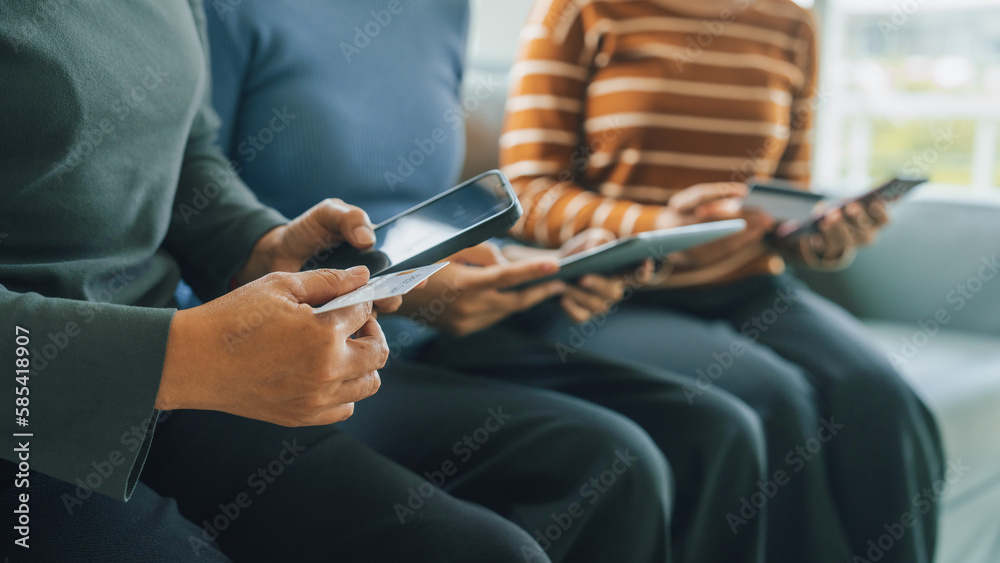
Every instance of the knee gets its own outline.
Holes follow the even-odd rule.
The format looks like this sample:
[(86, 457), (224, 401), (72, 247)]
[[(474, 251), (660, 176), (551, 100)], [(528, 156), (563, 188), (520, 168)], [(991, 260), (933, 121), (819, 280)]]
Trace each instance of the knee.
[(604, 489), (610, 490), (612, 485), (622, 484), (618, 489), (635, 498), (654, 503), (661, 509), (670, 505), (670, 500), (673, 494), (673, 476), (665, 455), (645, 430), (633, 421), (616, 413), (608, 413), (600, 419), (599, 425), (588, 427), (586, 441), (592, 459), (600, 461), (594, 467), (590, 481), (581, 488), (581, 495), (586, 497)]
[[(449, 519), (437, 522), (440, 526), (426, 525), (419, 528), (418, 551), (435, 555), (424, 558), (412, 556), (407, 560), (422, 561), (434, 561), (438, 563), (463, 563), (469, 561), (488, 563), (549, 563), (551, 559), (544, 548), (527, 532), (515, 524), (477, 506), (469, 506)], [(433, 545), (425, 544), (432, 541)]]
[(920, 409), (920, 400), (914, 391), (887, 359), (876, 357), (866, 357), (841, 370), (833, 379), (827, 400), (831, 414), (853, 419), (865, 420), (868, 425), (879, 420), (904, 420), (916, 416)]
[[(711, 448), (714, 457), (724, 459), (727, 466), (738, 467), (747, 472), (754, 472), (758, 479), (767, 471), (767, 432), (765, 422), (758, 412), (745, 403), (727, 394), (716, 394), (704, 407), (703, 417), (706, 422), (701, 430), (702, 434), (701, 442)], [(781, 419), (789, 418), (783, 415)]]

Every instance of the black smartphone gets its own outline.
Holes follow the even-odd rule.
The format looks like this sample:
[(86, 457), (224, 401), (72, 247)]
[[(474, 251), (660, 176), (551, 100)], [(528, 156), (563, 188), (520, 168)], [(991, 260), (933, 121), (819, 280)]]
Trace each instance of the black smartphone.
[(841, 209), (852, 203), (857, 202), (867, 205), (872, 202), (878, 200), (888, 204), (897, 201), (916, 187), (926, 182), (928, 178), (902, 177), (896, 177), (873, 189), (858, 196), (838, 200), (824, 208), (821, 213), (812, 217), (806, 221), (790, 221), (782, 224), (776, 233), (780, 237), (798, 237), (817, 232), (821, 220), (834, 210)]
[(376, 243), (371, 249), (359, 250), (343, 243), (316, 255), (321, 257), (308, 261), (304, 269), (344, 269), (359, 265), (368, 266), (372, 276), (397, 272), (434, 263), (462, 250), (506, 233), (522, 215), (522, 209), (507, 178), (497, 169), (477, 176), (375, 226)]

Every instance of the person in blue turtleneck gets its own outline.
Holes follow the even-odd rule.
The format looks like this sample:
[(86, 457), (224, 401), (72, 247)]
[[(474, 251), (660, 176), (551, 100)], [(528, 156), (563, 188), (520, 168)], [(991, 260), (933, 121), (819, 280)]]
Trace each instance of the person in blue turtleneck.
[[(551, 273), (553, 258), (522, 258), (531, 251), (484, 244), (452, 256), (452, 264), (405, 298), (399, 315), (380, 317), (393, 353), (381, 392), (342, 427), (369, 446), (434, 481), (436, 467), (423, 450), (462, 427), (468, 399), (461, 388), (428, 390), (411, 378), (394, 379), (391, 368), (414, 361), (437, 370), (448, 358), (422, 359), (422, 350), (445, 335), (481, 334), (488, 326), (505, 341), (477, 373), (481, 380), (502, 379), (546, 396), (572, 396), (615, 410), (639, 423), (652, 438), (651, 451), (671, 489), (649, 493), (664, 512), (652, 518), (647, 499), (634, 498), (622, 507), (613, 526), (600, 527), (587, 552), (572, 545), (587, 518), (563, 520), (564, 507), (554, 506), (542, 522), (510, 513), (510, 493), (488, 483), (456, 492), (458, 496), (479, 502), (523, 525), (555, 561), (761, 561), (763, 515), (747, 520), (735, 535), (726, 520), (763, 478), (763, 446), (759, 420), (726, 393), (710, 389), (689, 402), (682, 379), (674, 374), (596, 359), (579, 350), (561, 358), (552, 342), (530, 338), (516, 328), (514, 314), (561, 294), (564, 312), (579, 322), (604, 311), (625, 291), (622, 279), (584, 278), (585, 289), (550, 282), (525, 291), (502, 292), (498, 289)], [(324, 198), (335, 197), (364, 208), (376, 223), (442, 192), (459, 181), (464, 149), (464, 112), (460, 99), (469, 11), (467, 0), (244, 1), (207, 6), (214, 83), (213, 102), (223, 121), (220, 143), (244, 180), (262, 201), (287, 214), (295, 214)], [(611, 476), (625, 465), (617, 464), (611, 474), (596, 467), (591, 477), (576, 481), (574, 504), (584, 507), (613, 489)], [(460, 298), (437, 315), (428, 307), (447, 285), (462, 288)], [(447, 481), (445, 489), (477, 475), (473, 460)], [(539, 452), (546, 467), (573, 469), (557, 452)], [(515, 461), (502, 469), (513, 481), (525, 466)], [(592, 243), (584, 238), (567, 246), (567, 253)], [(486, 80), (479, 88), (501, 87)], [(435, 425), (418, 424), (430, 415)], [(647, 265), (636, 276), (649, 276)], [(434, 405), (419, 403), (434, 396)]]

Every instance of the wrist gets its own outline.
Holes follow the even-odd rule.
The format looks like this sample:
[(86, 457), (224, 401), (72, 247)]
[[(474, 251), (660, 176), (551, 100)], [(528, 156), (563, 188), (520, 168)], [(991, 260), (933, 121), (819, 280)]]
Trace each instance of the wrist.
[(170, 410), (200, 408), (206, 407), (198, 398), (201, 384), (197, 375), (198, 366), (202, 366), (207, 355), (199, 354), (199, 349), (209, 341), (197, 332), (198, 322), (191, 319), (198, 308), (179, 311), (174, 315), (169, 331), (163, 370), (154, 407), (159, 410)]
[(245, 285), (275, 270), (276, 258), (278, 254), (277, 250), (279, 246), (283, 232), (288, 227), (280, 226), (265, 233), (256, 243), (247, 261), (235, 276), (235, 280), (238, 285)]

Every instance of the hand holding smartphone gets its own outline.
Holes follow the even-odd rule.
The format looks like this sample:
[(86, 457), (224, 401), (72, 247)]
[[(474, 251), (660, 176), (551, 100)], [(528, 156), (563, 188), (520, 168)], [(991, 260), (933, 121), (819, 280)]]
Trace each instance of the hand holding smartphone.
[(743, 205), (760, 207), (781, 222), (775, 232), (778, 237), (796, 238), (817, 232), (823, 219), (836, 210), (840, 210), (852, 203), (857, 202), (867, 207), (870, 203), (877, 200), (889, 203), (896, 201), (908, 193), (914, 188), (926, 182), (927, 178), (913, 178), (897, 177), (859, 196), (835, 200), (799, 189), (791, 188), (788, 184), (762, 183), (750, 183), (751, 192)]
[(440, 261), (459, 251), (505, 233), (515, 224), (522, 214), (522, 209), (506, 177), (499, 171), (494, 170), (477, 176), (431, 199), (381, 223), (374, 228), (376, 241), (373, 247), (361, 251), (344, 243), (328, 250), (328, 255), (309, 264), (310, 269), (328, 268), (345, 269), (359, 265), (367, 266), (373, 277), (417, 268)]

